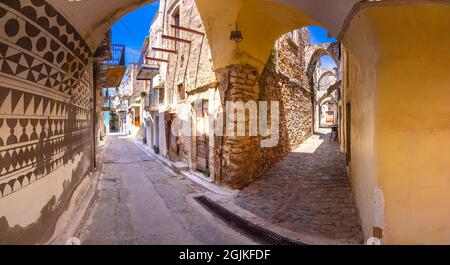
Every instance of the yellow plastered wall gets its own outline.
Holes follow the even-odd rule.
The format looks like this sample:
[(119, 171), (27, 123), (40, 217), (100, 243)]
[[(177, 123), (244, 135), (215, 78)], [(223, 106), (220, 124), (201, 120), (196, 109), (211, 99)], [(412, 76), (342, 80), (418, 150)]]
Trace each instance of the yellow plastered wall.
[[(377, 47), (371, 31), (370, 21), (362, 16), (357, 19), (348, 30), (344, 43), (348, 43), (347, 48), (349, 51), (345, 57), (346, 64), (344, 84), (345, 87), (343, 107), (344, 112), (346, 103), (351, 103), (351, 158), (349, 174), (353, 192), (361, 220), (363, 232), (366, 239), (372, 236), (373, 227), (375, 226), (375, 219), (381, 217), (376, 215), (373, 202), (373, 192), (377, 184), (377, 144), (376, 131), (377, 69), (376, 64), (379, 56)], [(344, 124), (347, 122), (344, 114)]]
[[(348, 87), (353, 106), (352, 133), (352, 153), (351, 178), (366, 237), (378, 218), (382, 217), (384, 233), (384, 242), (392, 244), (450, 243), (450, 157), (446, 151), (450, 150), (450, 76), (447, 71), (450, 67), (450, 5), (423, 5), (389, 6), (362, 10), (352, 22), (343, 42), (350, 50), (350, 77), (357, 72), (360, 76), (349, 80)], [(378, 213), (374, 208), (373, 191), (379, 185), (384, 198), (383, 211)], [(351, 63), (354, 56), (356, 65)]]
[(384, 191), (386, 203), (385, 208), (386, 236), (390, 243), (450, 243), (450, 157), (447, 153), (450, 148), (450, 76), (447, 72), (450, 68), (450, 6), (429, 6), (394, 7), (383, 10), (372, 10), (366, 14), (375, 22), (374, 30), (379, 42), (381, 57), (379, 63), (379, 139), (380, 143), (379, 164), (379, 174), (380, 184)]
[[(232, 64), (249, 64), (255, 67), (261, 72), (267, 62), (274, 44), (277, 39), (282, 35), (290, 31), (309, 25), (317, 25), (317, 22), (306, 16), (299, 10), (285, 4), (274, 1), (248, 0), (228, 0), (224, 1), (196, 0), (196, 2), (206, 30), (211, 48), (215, 68), (220, 69)], [(230, 40), (230, 35), (232, 31), (236, 30), (236, 26), (243, 36), (243, 41), (238, 43)]]

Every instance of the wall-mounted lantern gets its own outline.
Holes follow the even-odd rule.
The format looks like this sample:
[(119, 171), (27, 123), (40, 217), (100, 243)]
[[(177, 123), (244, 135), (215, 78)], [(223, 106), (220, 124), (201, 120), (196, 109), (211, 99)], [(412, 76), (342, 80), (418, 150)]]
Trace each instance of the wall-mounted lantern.
[(239, 31), (237, 25), (236, 26), (236, 30), (231, 32), (230, 40), (232, 40), (236, 42), (237, 43), (241, 42), (243, 40), (243, 36), (241, 31)]

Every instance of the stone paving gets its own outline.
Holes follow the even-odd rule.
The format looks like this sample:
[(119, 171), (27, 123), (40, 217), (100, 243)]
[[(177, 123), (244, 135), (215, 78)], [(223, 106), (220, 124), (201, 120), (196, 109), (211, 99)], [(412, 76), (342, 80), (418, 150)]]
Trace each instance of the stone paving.
[(283, 160), (266, 172), (256, 181), (243, 190), (235, 199), (234, 203), (271, 223), (296, 232), (320, 238), (330, 239), (338, 243), (347, 244), (361, 244), (363, 239), (359, 218), (353, 198), (345, 167), (345, 158), (340, 152), (338, 143), (330, 140), (329, 129), (321, 129), (318, 133), (307, 140), (303, 144), (293, 151)]

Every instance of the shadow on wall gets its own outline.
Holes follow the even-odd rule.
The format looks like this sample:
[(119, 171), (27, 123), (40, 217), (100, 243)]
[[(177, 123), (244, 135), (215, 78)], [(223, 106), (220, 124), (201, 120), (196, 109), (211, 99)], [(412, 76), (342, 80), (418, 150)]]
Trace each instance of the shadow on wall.
[[(23, 189), (37, 181), (39, 181), (51, 174), (58, 174), (59, 170), (75, 162), (75, 156), (81, 156), (80, 161), (72, 171), (71, 178), (63, 182), (63, 191), (60, 197), (53, 196), (41, 210), (39, 219), (32, 224), (26, 227), (15, 226), (11, 228), (5, 216), (0, 218), (0, 244), (29, 244), (44, 243), (50, 239), (54, 231), (57, 220), (67, 208), (70, 200), (74, 191), (89, 172), (91, 159), (90, 155), (91, 149), (90, 141), (91, 137), (85, 126), (91, 124), (90, 119), (90, 115), (86, 112), (81, 111), (79, 107), (74, 104), (73, 99), (65, 107), (67, 118), (61, 121), (43, 120), (34, 119), (29, 122), (35, 126), (39, 123), (43, 128), (39, 136), (39, 140), (35, 147), (29, 146), (29, 152), (24, 153), (20, 152), (17, 156), (11, 157), (8, 163), (19, 165), (27, 164), (27, 161), (36, 161), (31, 165), (35, 168), (31, 172), (16, 180), (1, 185), (3, 197), (9, 196), (18, 192), (27, 192)], [(13, 134), (9, 138), (10, 144), (19, 142)], [(30, 138), (20, 142), (26, 142), (37, 137), (35, 129)], [(56, 107), (50, 98), (42, 101), (47, 101), (51, 108)], [(62, 137), (55, 141), (54, 136), (60, 135), (63, 133)], [(87, 120), (82, 119), (80, 113), (86, 115)], [(8, 188), (12, 191), (8, 195), (4, 192)], [(21, 186), (21, 189), (16, 188), (18, 182)], [(25, 119), (20, 119), (22, 124)], [(29, 195), (24, 194), (24, 196), (33, 196)], [(61, 108), (58, 102), (58, 108)]]
[(51, 237), (53, 235), (57, 220), (67, 209), (73, 193), (87, 174), (89, 167), (86, 162), (90, 162), (90, 156), (83, 154), (81, 157), (81, 161), (85, 161), (85, 163), (79, 162), (77, 166), (72, 172), (70, 181), (64, 181), (64, 190), (59, 199), (55, 196), (42, 208), (40, 217), (32, 224), (24, 228), (19, 226), (11, 227), (10, 226), (5, 216), (0, 218), (0, 244), (38, 244), (47, 242)]

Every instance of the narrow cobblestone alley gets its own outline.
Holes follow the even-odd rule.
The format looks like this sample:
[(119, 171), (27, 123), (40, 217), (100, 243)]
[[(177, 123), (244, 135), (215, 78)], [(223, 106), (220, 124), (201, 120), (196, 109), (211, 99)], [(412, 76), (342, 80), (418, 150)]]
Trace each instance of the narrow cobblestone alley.
[(110, 136), (104, 154), (104, 161), (98, 198), (94, 205), (90, 215), (81, 229), (80, 236), (82, 244), (208, 244), (254, 244), (251, 240), (234, 231), (208, 213), (193, 201), (192, 197), (203, 192), (201, 188), (180, 177), (155, 159), (150, 157), (124, 136)]
[(271, 223), (296, 232), (314, 236), (321, 238), (334, 240), (338, 243), (349, 244), (360, 244), (363, 237), (358, 216), (346, 172), (344, 156), (339, 152), (339, 147), (337, 143), (330, 140), (329, 129), (320, 129), (317, 133), (308, 139), (304, 143), (294, 150), (283, 160), (278, 163), (272, 168), (263, 174), (261, 178), (244, 189), (236, 199), (234, 203)]

